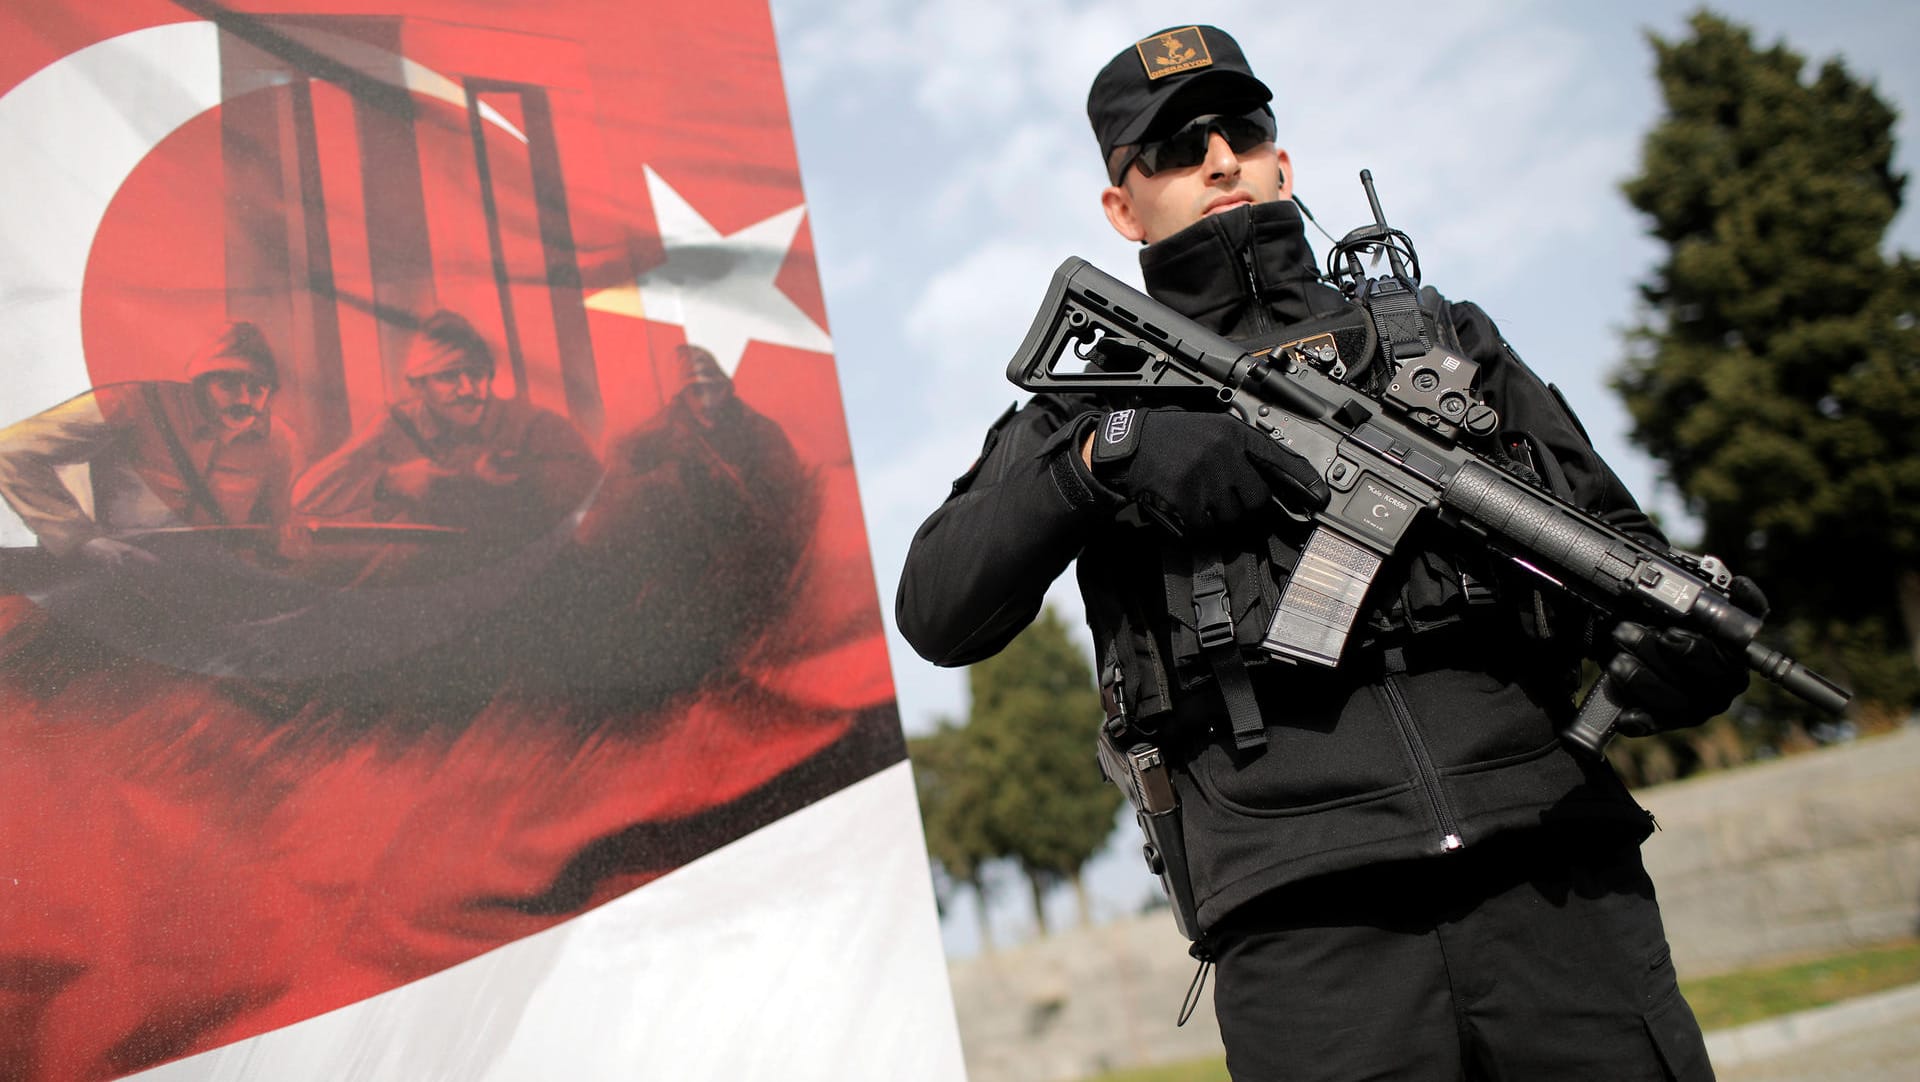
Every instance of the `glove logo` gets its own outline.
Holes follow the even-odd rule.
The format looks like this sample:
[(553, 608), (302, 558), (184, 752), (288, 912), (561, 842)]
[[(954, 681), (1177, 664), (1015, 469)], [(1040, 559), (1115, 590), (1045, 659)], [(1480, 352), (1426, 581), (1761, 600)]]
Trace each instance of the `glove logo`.
[(1135, 408), (1111, 412), (1106, 419), (1103, 435), (1104, 442), (1117, 445), (1125, 443), (1132, 432), (1136, 412)]

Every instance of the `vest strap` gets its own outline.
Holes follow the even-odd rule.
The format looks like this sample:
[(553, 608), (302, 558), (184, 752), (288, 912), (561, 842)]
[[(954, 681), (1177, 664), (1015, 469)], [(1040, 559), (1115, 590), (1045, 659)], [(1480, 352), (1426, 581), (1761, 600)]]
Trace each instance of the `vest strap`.
[(1382, 349), (1388, 361), (1397, 364), (1400, 359), (1423, 354), (1432, 348), (1416, 295), (1402, 283), (1392, 278), (1373, 282), (1365, 295), (1364, 304), (1376, 327)]
[(210, 490), (207, 481), (194, 463), (189, 452), (165, 413), (157, 384), (150, 382), (140, 385), (148, 410), (186, 490), (190, 504), (198, 506), (209, 515), (216, 524), (229, 525), (227, 517)]
[(1203, 654), (1212, 670), (1226, 708), (1236, 747), (1242, 751), (1257, 748), (1265, 745), (1265, 727), (1246, 667), (1235, 638), (1230, 597), (1227, 590), (1226, 568), (1217, 550), (1208, 545), (1194, 548), (1192, 581), (1196, 628)]

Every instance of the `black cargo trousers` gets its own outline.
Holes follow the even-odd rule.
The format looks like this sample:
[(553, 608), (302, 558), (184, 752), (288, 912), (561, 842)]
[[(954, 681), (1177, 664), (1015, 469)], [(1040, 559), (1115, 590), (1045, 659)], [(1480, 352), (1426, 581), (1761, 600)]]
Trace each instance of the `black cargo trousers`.
[(1325, 876), (1277, 890), (1231, 913), (1212, 934), (1216, 958), (1215, 1009), (1235, 1082), (1418, 1080), (1422, 1082), (1699, 1082), (1713, 1078), (1699, 1025), (1680, 993), (1652, 887), (1635, 844), (1534, 833), (1484, 842), (1440, 857)]

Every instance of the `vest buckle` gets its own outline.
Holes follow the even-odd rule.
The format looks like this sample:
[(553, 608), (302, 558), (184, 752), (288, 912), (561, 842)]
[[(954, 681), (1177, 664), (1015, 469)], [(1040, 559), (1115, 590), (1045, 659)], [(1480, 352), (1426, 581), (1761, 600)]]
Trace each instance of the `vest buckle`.
[(1208, 649), (1231, 642), (1234, 636), (1232, 618), (1226, 589), (1222, 586), (1196, 591), (1194, 597), (1196, 628), (1201, 648)]

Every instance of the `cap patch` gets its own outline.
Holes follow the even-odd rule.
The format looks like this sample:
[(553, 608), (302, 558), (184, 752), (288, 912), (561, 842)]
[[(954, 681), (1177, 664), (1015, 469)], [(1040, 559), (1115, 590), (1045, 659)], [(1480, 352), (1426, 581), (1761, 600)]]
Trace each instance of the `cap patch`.
[(1211, 65), (1214, 61), (1197, 25), (1166, 32), (1137, 42), (1135, 46), (1150, 80)]

